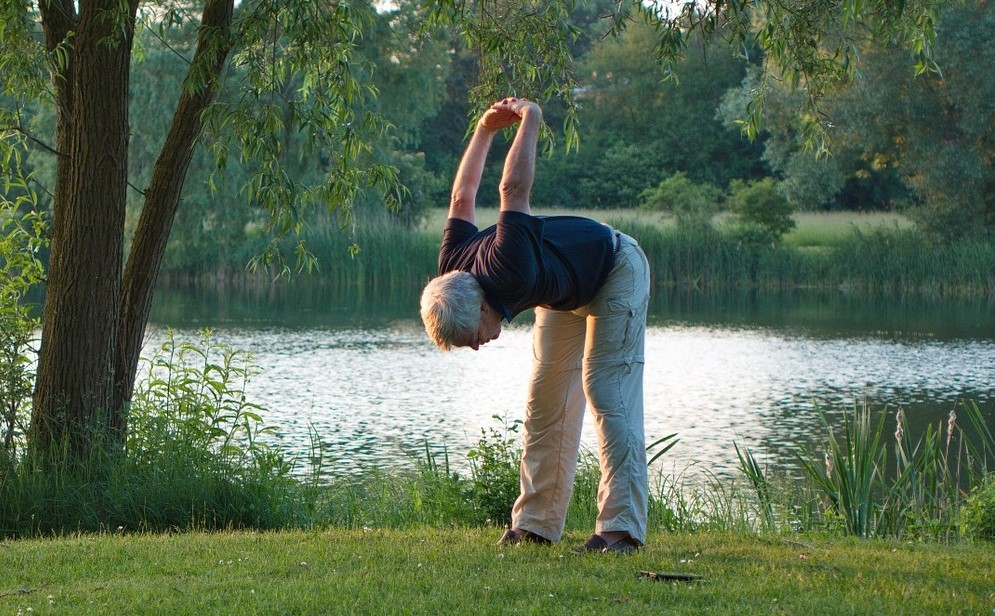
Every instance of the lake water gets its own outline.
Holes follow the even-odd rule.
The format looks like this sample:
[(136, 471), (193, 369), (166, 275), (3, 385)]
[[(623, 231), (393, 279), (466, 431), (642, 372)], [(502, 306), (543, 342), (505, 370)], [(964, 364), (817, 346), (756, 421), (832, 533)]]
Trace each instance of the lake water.
[[(819, 417), (820, 408), (835, 423), (847, 412), (863, 405), (888, 414), (889, 438), (895, 409), (904, 407), (916, 438), (928, 423), (941, 423), (965, 399), (979, 404), (990, 427), (995, 424), (995, 306), (987, 297), (941, 301), (872, 299), (831, 292), (751, 293), (722, 294), (659, 291), (652, 298), (646, 344), (645, 398), (647, 442), (676, 431), (681, 442), (660, 462), (665, 472), (707, 470), (726, 475), (737, 466), (733, 443), (751, 448), (760, 459), (781, 467), (791, 466), (793, 448), (818, 450), (826, 439)], [(313, 443), (308, 430), (313, 430), (336, 471), (357, 472), (370, 466), (409, 466), (428, 444), (436, 453), (445, 449), (456, 466), (485, 429), (501, 427), (494, 417), (521, 418), (531, 358), (529, 318), (506, 328), (499, 339), (478, 350), (437, 351), (424, 334), (417, 316), (418, 287), (379, 292), (302, 285), (202, 290), (164, 289), (156, 298), (148, 344), (159, 344), (168, 325), (179, 339), (196, 339), (198, 328), (213, 327), (215, 340), (250, 353), (261, 373), (247, 385), (248, 399), (267, 408), (264, 421), (279, 428), (275, 442), (291, 453), (306, 454)], [(588, 418), (584, 446), (595, 450), (595, 436)]]

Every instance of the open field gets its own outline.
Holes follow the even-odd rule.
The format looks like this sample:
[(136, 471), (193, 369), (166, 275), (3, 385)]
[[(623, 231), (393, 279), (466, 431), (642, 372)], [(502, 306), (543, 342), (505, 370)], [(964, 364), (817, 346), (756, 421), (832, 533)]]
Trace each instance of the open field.
[[(608, 614), (989, 614), (995, 611), (995, 558), (990, 546), (954, 545), (800, 538), (792, 540), (712, 533), (653, 536), (644, 551), (631, 557), (571, 554), (570, 549), (584, 539), (573, 535), (556, 547), (495, 547), (499, 529), (451, 529), (318, 531), (302, 532), (85, 536), (0, 543), (0, 614), (208, 613), (251, 614)], [(696, 582), (650, 580), (642, 571), (687, 573), (704, 576)]]

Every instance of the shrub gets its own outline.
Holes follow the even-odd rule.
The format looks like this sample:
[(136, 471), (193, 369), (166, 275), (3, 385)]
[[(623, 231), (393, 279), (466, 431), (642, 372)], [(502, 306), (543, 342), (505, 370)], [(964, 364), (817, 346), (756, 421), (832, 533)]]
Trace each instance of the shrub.
[(254, 371), (246, 355), (212, 342), (206, 332), (198, 343), (175, 342), (171, 336), (149, 359), (145, 377), (138, 381), (131, 409), (131, 422), (126, 450), (93, 447), (88, 459), (76, 464), (58, 464), (48, 468), (37, 468), (30, 456), (22, 456), (8, 464), (0, 478), (0, 537), (117, 530), (156, 532), (172, 529), (274, 528), (301, 526), (307, 509), (300, 483), (290, 475), (291, 465), (280, 451), (266, 445), (260, 437), (270, 430), (262, 426), (262, 409), (245, 401), (244, 384)]
[(765, 179), (747, 183), (735, 179), (730, 186), (730, 195), (728, 201), (729, 210), (735, 214), (736, 220), (737, 234), (744, 243), (755, 244), (778, 244), (785, 234), (795, 227), (795, 222), (791, 217), (794, 208), (778, 188), (772, 178)]
[(641, 207), (646, 210), (668, 212), (674, 215), (679, 225), (687, 227), (702, 227), (710, 225), (711, 217), (721, 209), (722, 194), (719, 189), (707, 183), (699, 184), (692, 181), (682, 172), (678, 172), (659, 183), (656, 187), (645, 190), (641, 193)]

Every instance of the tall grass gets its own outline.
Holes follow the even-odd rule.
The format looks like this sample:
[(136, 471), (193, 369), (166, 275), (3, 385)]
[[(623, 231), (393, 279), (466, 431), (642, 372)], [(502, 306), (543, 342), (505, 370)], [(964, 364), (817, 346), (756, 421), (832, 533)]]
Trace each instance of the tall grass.
[(305, 494), (291, 475), (291, 463), (262, 441), (265, 434), (258, 408), (245, 400), (243, 385), (253, 372), (246, 355), (214, 343), (206, 333), (200, 341), (177, 343), (170, 337), (148, 362), (145, 378), (139, 382), (131, 411), (131, 424), (126, 449), (94, 445), (87, 460), (68, 460), (41, 466), (27, 454), (11, 460), (0, 469), (0, 537), (88, 531), (165, 531), (174, 529), (277, 528), (300, 524)]
[(652, 225), (633, 225), (625, 231), (635, 237), (644, 248), (658, 283), (689, 287), (782, 289), (793, 288), (844, 288), (873, 293), (978, 294), (995, 292), (995, 242), (965, 240), (953, 245), (935, 245), (914, 230), (898, 228), (863, 232), (858, 230), (817, 251), (785, 245), (773, 246), (746, 245), (715, 229), (660, 228)]
[[(723, 225), (690, 229), (644, 213), (609, 212), (606, 221), (638, 239), (649, 259), (656, 283), (687, 288), (760, 289), (821, 288), (890, 294), (995, 294), (995, 241), (962, 240), (952, 244), (936, 244), (908, 225), (889, 218), (877, 222), (866, 217), (844, 217), (802, 225), (798, 235), (777, 246), (744, 244)], [(348, 233), (329, 225), (309, 230), (305, 239), (320, 268), (311, 277), (323, 283), (355, 289), (359, 294), (368, 290), (420, 284), (435, 275), (442, 225), (440, 221), (412, 230), (383, 220), (364, 223)], [(251, 254), (231, 255), (232, 261), (217, 267), (229, 271), (241, 270)], [(486, 210), (481, 216), (480, 226), (490, 223)], [(165, 280), (176, 279), (176, 273), (165, 272)], [(600, 212), (580, 212), (599, 216)]]
[[(995, 440), (977, 404), (966, 402), (960, 407), (967, 426), (957, 424), (958, 414), (952, 410), (947, 421), (928, 426), (917, 439), (907, 433), (903, 410), (899, 410), (894, 442), (890, 444), (883, 431), (885, 413), (881, 413), (875, 422), (869, 408), (856, 409), (845, 417), (838, 431), (821, 415), (827, 434), (825, 450), (820, 453), (796, 451), (796, 459), (808, 485), (773, 481), (748, 449), (736, 447), (742, 471), (753, 489), (757, 526), (764, 531), (779, 529), (838, 531), (860, 537), (921, 537), (949, 539), (964, 531), (961, 513), (971, 494), (991, 481), (995, 463)], [(994, 502), (978, 506), (995, 508)], [(889, 462), (889, 450), (894, 460), (893, 464)]]

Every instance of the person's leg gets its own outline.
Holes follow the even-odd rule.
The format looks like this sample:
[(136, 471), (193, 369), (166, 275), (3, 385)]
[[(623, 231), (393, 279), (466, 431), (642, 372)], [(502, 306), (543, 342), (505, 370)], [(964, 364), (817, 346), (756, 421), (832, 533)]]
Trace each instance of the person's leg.
[(645, 542), (648, 501), (648, 475), (643, 412), (643, 378), (645, 327), (649, 292), (649, 270), (645, 256), (634, 240), (623, 235), (615, 266), (607, 281), (593, 301), (581, 311), (588, 314), (587, 338), (584, 361), (584, 385), (586, 397), (593, 414), (599, 442), (599, 460), (602, 476), (598, 494), (597, 534), (614, 537), (619, 533), (627, 533), (640, 543)]
[(586, 323), (585, 317), (570, 313), (537, 308), (533, 339), (534, 359), (525, 418), (523, 442), (524, 448), (520, 471), (521, 491), (512, 511), (512, 528), (529, 531), (556, 542), (561, 538), (573, 486), (584, 416), (585, 403), (581, 375)]

